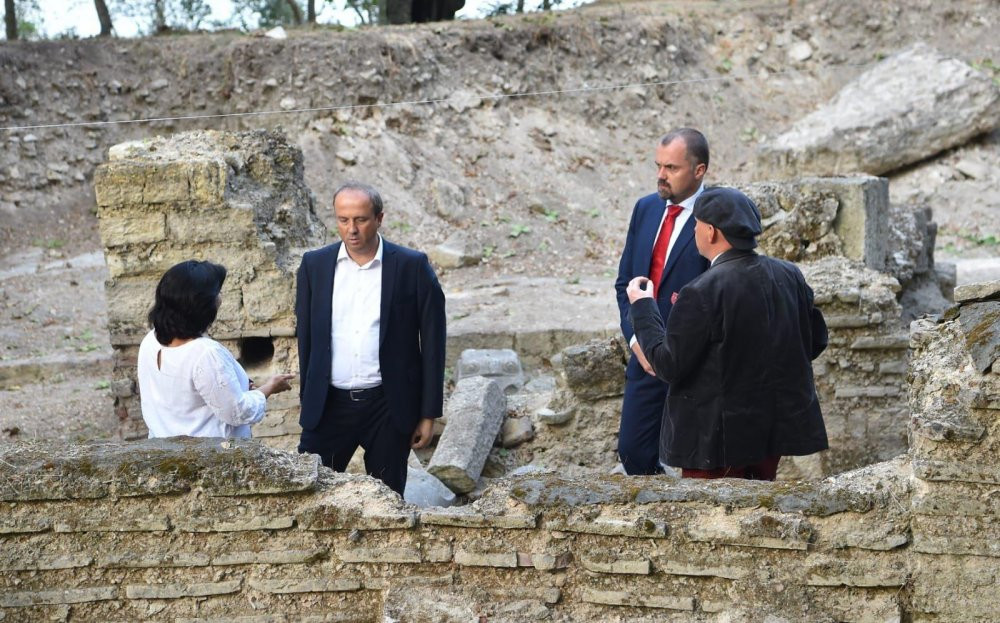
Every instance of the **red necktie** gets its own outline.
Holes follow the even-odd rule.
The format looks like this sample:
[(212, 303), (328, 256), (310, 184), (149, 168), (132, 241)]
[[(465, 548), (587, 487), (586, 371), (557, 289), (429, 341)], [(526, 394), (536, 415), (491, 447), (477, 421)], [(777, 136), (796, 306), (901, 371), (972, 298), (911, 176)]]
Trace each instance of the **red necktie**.
[(657, 296), (658, 290), (667, 258), (667, 253), (669, 244), (676, 219), (682, 210), (681, 205), (670, 205), (653, 248), (652, 257), (649, 274), (654, 287), (654, 300)]

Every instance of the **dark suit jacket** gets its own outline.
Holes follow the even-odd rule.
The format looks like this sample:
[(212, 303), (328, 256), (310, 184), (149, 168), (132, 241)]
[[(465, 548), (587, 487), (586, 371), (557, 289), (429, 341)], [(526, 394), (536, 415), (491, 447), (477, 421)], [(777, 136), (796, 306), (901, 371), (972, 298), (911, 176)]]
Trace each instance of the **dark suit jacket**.
[[(391, 419), (400, 433), (411, 434), (421, 418), (438, 418), (442, 413), (446, 331), (444, 294), (425, 254), (388, 242), (383, 237), (383, 253), (379, 353), (379, 361)], [(300, 372), (301, 427), (311, 430), (316, 427), (322, 415), (331, 377), (331, 308), (336, 262), (341, 242), (305, 253), (297, 275), (296, 311)]]
[[(629, 316), (629, 303), (626, 291), (628, 283), (635, 277), (649, 275), (653, 247), (666, 207), (666, 201), (654, 193), (638, 200), (633, 210), (615, 284), (617, 298), (620, 314), (621, 329), (626, 342), (630, 341), (634, 332)], [(668, 318), (672, 307), (671, 296), (708, 268), (708, 261), (700, 256), (694, 243), (694, 217), (690, 216), (678, 236), (667, 260), (657, 292), (657, 304), (662, 318)], [(646, 373), (640, 366), (636, 357), (632, 356), (626, 369), (626, 378), (634, 380), (643, 378)]]
[(821, 312), (814, 306), (813, 294), (797, 267), (790, 263), (746, 251), (730, 250), (718, 258), (715, 265), (681, 291), (665, 329), (656, 306), (648, 299), (641, 299), (631, 306), (632, 319), (640, 345), (658, 375), (671, 384), (661, 434), (660, 457), (670, 466), (698, 469), (745, 466), (775, 455), (806, 455), (829, 447), (813, 380), (811, 363), (827, 346), (827, 329)]

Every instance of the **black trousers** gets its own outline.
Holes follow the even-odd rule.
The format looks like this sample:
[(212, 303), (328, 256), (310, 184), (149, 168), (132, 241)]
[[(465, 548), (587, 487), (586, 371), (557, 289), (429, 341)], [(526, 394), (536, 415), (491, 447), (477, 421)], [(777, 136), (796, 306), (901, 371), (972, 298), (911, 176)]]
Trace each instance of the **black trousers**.
[(411, 435), (400, 433), (389, 419), (388, 402), (384, 395), (365, 400), (352, 400), (342, 392), (335, 390), (331, 387), (327, 394), (322, 417), (315, 429), (302, 431), (298, 449), (299, 453), (311, 453), (320, 455), (322, 464), (342, 473), (359, 446), (365, 450), (364, 458), (366, 473), (381, 480), (388, 486), (402, 496), (406, 481)]

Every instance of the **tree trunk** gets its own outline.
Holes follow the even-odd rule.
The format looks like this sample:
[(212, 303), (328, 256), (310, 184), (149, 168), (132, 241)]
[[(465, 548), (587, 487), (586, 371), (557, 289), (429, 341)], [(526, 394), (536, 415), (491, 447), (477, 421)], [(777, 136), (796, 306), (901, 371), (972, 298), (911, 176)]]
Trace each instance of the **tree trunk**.
[(154, 34), (163, 32), (167, 30), (167, 27), (164, 0), (154, 0), (154, 19), (153, 30)]
[(15, 0), (5, 0), (5, 14), (6, 38), (9, 42), (18, 39), (17, 26), (17, 20), (15, 8)]
[(113, 28), (111, 16), (105, 0), (94, 0), (95, 8), (98, 15), (101, 28), (99, 35), (102, 37), (111, 36)]
[(311, 24), (316, 24), (316, 17), (315, 0), (307, 0), (307, 22)]
[(516, 8), (515, 10), (517, 14), (522, 14), (524, 11), (524, 0), (517, 0), (516, 4)]
[(303, 22), (303, 18), (302, 14), (301, 9), (295, 0), (286, 0), (287, 3), (291, 10), (293, 14), (294, 23), (297, 25), (301, 25)]

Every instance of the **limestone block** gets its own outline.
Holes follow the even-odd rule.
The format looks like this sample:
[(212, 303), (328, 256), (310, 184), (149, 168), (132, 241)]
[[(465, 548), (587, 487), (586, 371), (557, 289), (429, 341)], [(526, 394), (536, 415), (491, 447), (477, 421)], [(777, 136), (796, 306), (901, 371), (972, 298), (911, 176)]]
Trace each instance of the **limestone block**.
[(225, 243), (252, 242), (255, 238), (257, 233), (253, 218), (253, 212), (245, 209), (225, 209), (221, 206), (215, 209), (189, 210), (171, 210), (166, 215), (166, 226), (172, 241), (185, 246), (208, 242)]
[(471, 241), (462, 233), (456, 232), (450, 236), (442, 243), (432, 248), (428, 253), (430, 260), (443, 268), (458, 268), (479, 264), (482, 260), (482, 251), (477, 249), (475, 243)]
[(318, 494), (297, 508), (296, 522), (298, 529), (313, 531), (344, 530), (405, 530), (416, 526), (417, 513), (383, 483), (369, 476), (333, 472), (324, 468), (317, 484)]
[(589, 603), (620, 606), (634, 606), (650, 608), (657, 608), (686, 611), (694, 611), (694, 598), (690, 596), (636, 593), (629, 591), (606, 590), (591, 588), (583, 588), (582, 600)]
[[(71, 444), (42, 441), (21, 442), (0, 447), (0, 484), (0, 498), (13, 500), (98, 498), (106, 496), (112, 486), (117, 496), (140, 496), (188, 491), (196, 483), (208, 496), (237, 496), (299, 491), (311, 488), (316, 483), (318, 459), (315, 455), (289, 454), (271, 449), (251, 440), (196, 438), (146, 439), (130, 444), (99, 442)], [(155, 524), (163, 522), (146, 509), (148, 520)], [(73, 520), (86, 521), (86, 514), (81, 514)]]
[(308, 549), (301, 549), (230, 552), (216, 556), (211, 559), (211, 565), (218, 566), (256, 564), (271, 564), (275, 565), (286, 564), (307, 564), (323, 559), (328, 554), (328, 549), (324, 547)]
[(962, 304), (959, 320), (965, 339), (965, 343), (978, 372), (984, 373), (990, 370), (1000, 353), (1000, 301), (985, 301), (983, 302), (970, 302)]
[(454, 560), (456, 564), (463, 566), (496, 567), (509, 568), (518, 568), (517, 552), (487, 552), (475, 551), (464, 549), (457, 549), (454, 554)]
[(119, 568), (190, 567), (207, 566), (212, 563), (211, 557), (205, 553), (195, 552), (168, 552), (128, 551), (106, 553), (100, 556), (97, 561), (97, 567), (102, 568)]
[(492, 514), (476, 513), (466, 506), (445, 511), (427, 510), (422, 511), (420, 515), (420, 524), (477, 528), (526, 529), (534, 529), (537, 525), (537, 514), (520, 515)]
[(12, 608), (44, 604), (75, 604), (116, 599), (118, 594), (118, 588), (113, 586), (81, 588), (55, 590), (10, 592), (0, 593), (0, 607)]
[(589, 571), (606, 574), (618, 574), (649, 575), (652, 569), (650, 561), (645, 559), (635, 559), (621, 558), (611, 555), (607, 555), (600, 557), (593, 555), (581, 557), (580, 563), (583, 568)]
[(274, 322), (283, 317), (289, 317), (294, 313), (295, 295), (295, 280), (292, 275), (270, 272), (258, 276), (242, 286), (242, 296), (243, 308), (250, 322), (257, 326)]
[(455, 367), (455, 380), (459, 381), (465, 378), (480, 376), (496, 381), (504, 393), (521, 388), (525, 381), (521, 363), (515, 351), (508, 349), (492, 349), (486, 350), (468, 349), (463, 351)]
[(407, 547), (347, 547), (338, 548), (336, 552), (338, 557), (345, 562), (354, 563), (374, 563), (413, 564), (422, 562), (421, 552), (417, 548)]
[(596, 400), (602, 398), (622, 395), (624, 391), (625, 354), (619, 339), (615, 337), (606, 339), (593, 339), (584, 344), (567, 348), (561, 351), (561, 378), (569, 389), (581, 400)]
[(1000, 102), (1000, 91), (988, 76), (957, 59), (946, 57), (924, 43), (918, 43), (884, 60), (848, 83), (830, 102), (794, 124), (791, 129), (759, 149), (757, 169), (782, 176), (807, 175), (839, 175), (858, 172), (881, 174), (924, 159), (998, 127), (1000, 120), (995, 111)]
[(240, 591), (242, 584), (242, 579), (228, 581), (199, 583), (156, 584), (134, 585), (126, 585), (125, 590), (126, 596), (130, 599), (176, 599), (188, 597), (201, 597), (234, 593)]
[(439, 480), (421, 467), (415, 468), (411, 466), (408, 471), (403, 497), (405, 501), (419, 507), (447, 507), (456, 504), (456, 496), (450, 489)]
[(136, 210), (124, 211), (120, 210), (101, 216), (98, 221), (99, 231), (103, 244), (109, 248), (162, 241), (167, 238), (167, 219), (165, 214), (161, 212), (143, 212)]
[(985, 301), (1000, 298), (1000, 281), (992, 281), (988, 282), (982, 282), (959, 285), (954, 288), (954, 301), (959, 304), (971, 302)]
[(493, 442), (496, 438), (506, 411), (506, 400), (499, 384), (494, 380), (480, 376), (465, 377), (458, 381), (446, 407), (447, 426), (438, 443), (437, 447), (428, 467), (428, 471), (457, 493), (466, 493), (473, 490), (480, 475)]

